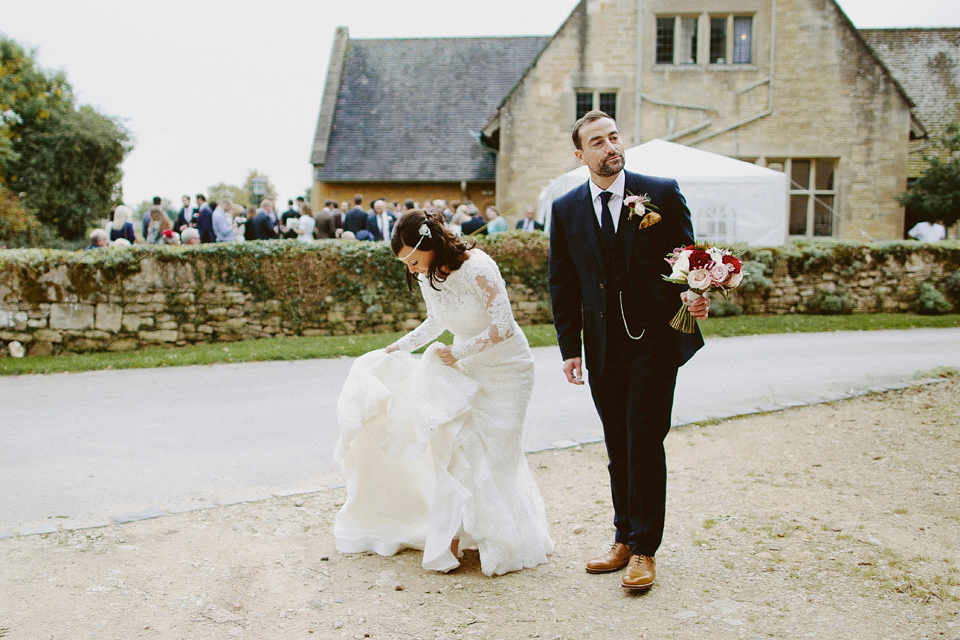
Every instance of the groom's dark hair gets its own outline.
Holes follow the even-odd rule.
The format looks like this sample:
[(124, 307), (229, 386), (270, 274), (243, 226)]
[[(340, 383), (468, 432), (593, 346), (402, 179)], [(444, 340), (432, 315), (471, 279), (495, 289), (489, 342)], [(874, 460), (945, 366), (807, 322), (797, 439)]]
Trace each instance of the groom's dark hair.
[(573, 127), (572, 134), (572, 138), (574, 145), (577, 150), (582, 150), (582, 143), (580, 137), (580, 130), (584, 125), (597, 120), (605, 118), (613, 120), (613, 118), (604, 112), (599, 110), (590, 110), (586, 114), (577, 120)]

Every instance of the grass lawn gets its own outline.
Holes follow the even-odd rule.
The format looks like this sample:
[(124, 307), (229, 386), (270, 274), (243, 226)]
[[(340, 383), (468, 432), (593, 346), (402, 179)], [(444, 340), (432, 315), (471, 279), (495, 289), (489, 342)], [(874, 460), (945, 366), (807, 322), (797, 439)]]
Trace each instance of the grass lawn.
[[(400, 333), (320, 337), (289, 337), (167, 348), (144, 349), (136, 352), (103, 353), (15, 358), (0, 358), (0, 375), (34, 374), (98, 370), (276, 360), (287, 360), (347, 356), (355, 357), (374, 349), (387, 346), (399, 337)], [(736, 316), (724, 318), (712, 318), (700, 325), (705, 335), (722, 337), (759, 334), (833, 331), (960, 327), (960, 315), (924, 316), (909, 314), (857, 314), (851, 315)], [(557, 344), (552, 324), (523, 327), (531, 346), (548, 346)], [(449, 343), (449, 335), (445, 334), (441, 339)]]

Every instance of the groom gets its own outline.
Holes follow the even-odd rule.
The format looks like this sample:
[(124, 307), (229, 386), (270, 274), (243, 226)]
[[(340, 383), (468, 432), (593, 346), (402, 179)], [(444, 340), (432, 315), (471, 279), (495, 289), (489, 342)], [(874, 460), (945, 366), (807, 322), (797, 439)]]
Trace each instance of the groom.
[[(576, 158), (589, 169), (590, 180), (553, 202), (549, 284), (564, 373), (571, 384), (582, 385), (581, 347), (584, 352), (592, 396), (602, 422), (608, 456), (616, 535), (610, 550), (586, 563), (588, 573), (608, 573), (627, 567), (622, 579), (622, 587), (638, 591), (650, 588), (655, 581), (655, 555), (662, 539), (665, 506), (666, 466), (663, 442), (669, 429), (677, 371), (704, 343), (698, 327), (693, 335), (672, 329), (668, 324), (683, 302), (681, 288), (662, 279), (670, 270), (665, 257), (676, 248), (694, 243), (691, 216), (675, 180), (639, 175), (624, 170), (624, 150), (615, 121), (602, 111), (590, 111), (575, 123), (572, 134)], [(629, 218), (623, 201), (630, 196), (646, 196), (648, 205), (635, 207), (638, 214)], [(704, 297), (689, 305), (693, 317), (706, 318), (710, 301)]]

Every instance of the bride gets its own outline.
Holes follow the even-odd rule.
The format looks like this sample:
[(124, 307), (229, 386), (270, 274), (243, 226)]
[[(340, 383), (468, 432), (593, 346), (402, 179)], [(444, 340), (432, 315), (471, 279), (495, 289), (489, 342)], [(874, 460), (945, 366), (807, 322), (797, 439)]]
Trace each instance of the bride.
[[(477, 548), (485, 575), (497, 575), (544, 563), (554, 547), (548, 533), (543, 502), (522, 451), (521, 431), (533, 383), (533, 359), (525, 337), (514, 319), (503, 280), (495, 262), (481, 250), (470, 247), (446, 230), (442, 216), (412, 209), (399, 220), (390, 243), (393, 253), (407, 268), (408, 287), (417, 281), (427, 306), (427, 320), (389, 347), (363, 355), (353, 364), (337, 403), (341, 433), (335, 454), (346, 475), (347, 500), (336, 517), (334, 529), (337, 549), (344, 554), (368, 551), (390, 556), (403, 548), (423, 549), (423, 568), (445, 572), (457, 568), (464, 548)], [(435, 339), (446, 329), (455, 337), (451, 347), (434, 341), (419, 359), (409, 353)]]

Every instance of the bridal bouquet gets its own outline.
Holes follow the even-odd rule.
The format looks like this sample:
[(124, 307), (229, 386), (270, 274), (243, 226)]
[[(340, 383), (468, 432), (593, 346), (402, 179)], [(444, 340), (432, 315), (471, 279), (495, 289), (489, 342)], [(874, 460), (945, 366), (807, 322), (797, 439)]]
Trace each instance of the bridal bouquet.
[[(665, 259), (672, 268), (672, 273), (663, 276), (665, 281), (689, 285), (686, 299), (693, 301), (710, 291), (718, 291), (725, 295), (728, 290), (736, 288), (743, 278), (741, 261), (728, 250), (712, 247), (707, 242), (675, 249)], [(695, 322), (686, 304), (682, 304), (680, 309), (671, 321), (670, 326), (675, 329), (687, 333), (694, 333)]]

